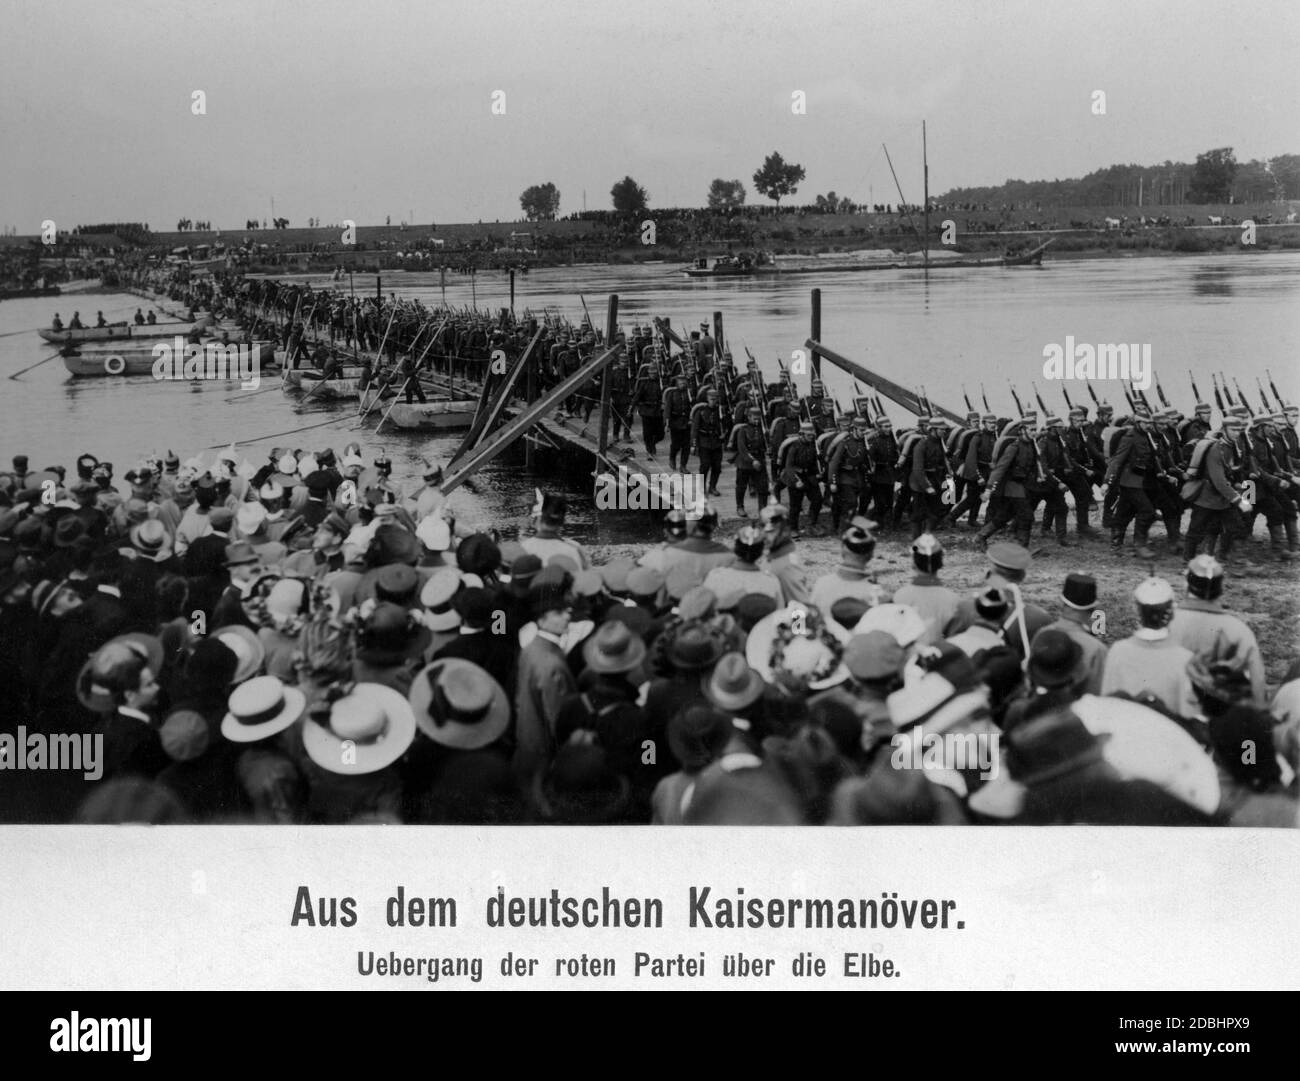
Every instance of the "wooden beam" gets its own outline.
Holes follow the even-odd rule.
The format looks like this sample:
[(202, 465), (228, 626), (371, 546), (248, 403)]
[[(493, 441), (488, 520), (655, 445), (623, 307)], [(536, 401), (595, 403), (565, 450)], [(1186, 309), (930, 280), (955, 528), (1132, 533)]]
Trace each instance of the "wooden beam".
[(442, 487), (444, 493), (450, 492), (487, 462), (491, 461), (522, 435), (538, 420), (578, 389), (582, 384), (604, 372), (620, 351), (616, 346), (608, 350), (555, 386), (542, 397), (525, 408), (487, 443), (477, 448), (466, 459), (463, 465), (444, 480)]
[(529, 361), (531, 354), (542, 334), (542, 328), (539, 327), (523, 354), (518, 358), (497, 390), (493, 392), (491, 404), (487, 406), (489, 379), (485, 379), (479, 406), (474, 423), (448, 464), (453, 466), (467, 450), (478, 442), (485, 431), (490, 431), (499, 416), (520, 372)]
[[(599, 455), (603, 456), (607, 450), (612, 390), (610, 377), (601, 379), (601, 393), (598, 444)], [(617, 324), (618, 300), (617, 294), (611, 294), (608, 302), (605, 339), (610, 346), (615, 346)]]
[[(892, 381), (833, 351), (817, 340), (810, 338), (805, 341), (805, 347), (837, 366), (854, 378), (870, 385), (878, 392), (918, 416), (926, 415), (926, 411), (921, 405), (917, 395)], [(963, 416), (931, 401), (935, 412), (958, 424), (965, 424)]]

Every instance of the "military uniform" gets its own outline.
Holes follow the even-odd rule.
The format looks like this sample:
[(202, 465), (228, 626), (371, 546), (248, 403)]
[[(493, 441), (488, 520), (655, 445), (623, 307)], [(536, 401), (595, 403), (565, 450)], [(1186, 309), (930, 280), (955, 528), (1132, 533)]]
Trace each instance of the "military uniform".
[(1111, 547), (1117, 550), (1122, 547), (1125, 533), (1130, 522), (1134, 522), (1134, 540), (1140, 554), (1151, 555), (1146, 546), (1149, 532), (1157, 513), (1149, 493), (1155, 482), (1155, 474), (1160, 467), (1151, 435), (1136, 424), (1119, 438), (1117, 449), (1107, 466), (1106, 483), (1112, 488), (1117, 487), (1119, 492), (1111, 528), (1112, 538)]
[(704, 400), (693, 407), (690, 417), (690, 440), (700, 459), (700, 469), (705, 479), (706, 492), (710, 495), (717, 495), (717, 484), (721, 474), (723, 438), (721, 408)]
[(949, 472), (949, 467), (944, 442), (945, 430), (933, 422), (930, 431), (923, 440), (918, 440), (912, 448), (909, 487), (912, 493), (912, 539), (926, 532), (933, 532), (945, 515), (942, 495)]
[(669, 468), (680, 468), (684, 473), (690, 456), (690, 446), (691, 404), (689, 390), (684, 387), (672, 386), (663, 393), (662, 410), (667, 425), (670, 445), (669, 450)]
[(989, 478), (990, 492), (1000, 500), (996, 503), (990, 502), (990, 510), (985, 523), (977, 535), (978, 540), (986, 541), (1001, 529), (1014, 522), (1016, 540), (1022, 546), (1028, 549), (1033, 519), (1031, 496), (1040, 486), (1037, 444), (1022, 431), (1005, 441), (995, 455)]
[(872, 470), (872, 461), (863, 432), (855, 428), (840, 440), (831, 453), (827, 468), (830, 486), (832, 506), (832, 528), (838, 531), (845, 512), (851, 517), (864, 512), (868, 486)]
[(737, 451), (736, 462), (737, 469), (736, 488), (737, 513), (745, 517), (744, 501), (747, 489), (752, 486), (758, 501), (759, 512), (767, 503), (769, 494), (766, 457), (763, 433), (760, 425), (756, 422), (735, 427), (732, 433)]
[(871, 500), (871, 514), (879, 523), (882, 530), (887, 528), (892, 520), (896, 474), (896, 464), (899, 454), (899, 444), (890, 428), (879, 429), (866, 441), (872, 464), (870, 478)]

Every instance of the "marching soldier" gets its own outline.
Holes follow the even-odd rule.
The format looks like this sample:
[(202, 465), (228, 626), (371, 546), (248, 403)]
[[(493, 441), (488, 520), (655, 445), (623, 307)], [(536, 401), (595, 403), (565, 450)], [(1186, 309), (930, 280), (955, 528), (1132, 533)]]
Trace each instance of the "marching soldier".
[(819, 535), (818, 519), (823, 502), (820, 479), (821, 465), (814, 440), (815, 430), (813, 423), (806, 421), (800, 424), (798, 435), (787, 439), (779, 450), (780, 477), (789, 492), (790, 516), (790, 529), (798, 533), (800, 516), (805, 496), (810, 504), (809, 534)]
[[(690, 456), (691, 436), (691, 413), (692, 407), (685, 374), (680, 372), (674, 376), (674, 385), (664, 392), (662, 402), (662, 412), (667, 424), (670, 444), (669, 453), (669, 469), (678, 468), (684, 473)], [(680, 456), (680, 467), (677, 463)]]
[(664, 433), (663, 402), (658, 366), (652, 361), (641, 366), (632, 398), (632, 405), (637, 409), (642, 420), (642, 433), (647, 454), (652, 458), (656, 456), (658, 444), (662, 441)]
[[(1271, 551), (1274, 558), (1289, 562), (1292, 556), (1283, 537), (1284, 529), (1289, 524), (1288, 532), (1294, 539), (1295, 533), (1294, 513), (1289, 494), (1294, 488), (1284, 465), (1275, 457), (1270, 415), (1261, 413), (1253, 419), (1250, 431), (1250, 448), (1258, 474), (1255, 512), (1264, 514), (1269, 534)], [(1255, 513), (1248, 518), (1253, 522)]]
[(832, 506), (832, 528), (837, 531), (846, 512), (850, 518), (863, 513), (866, 489), (872, 472), (872, 461), (867, 445), (867, 419), (859, 414), (853, 418), (851, 430), (831, 451), (827, 469)]
[[(1059, 416), (1050, 415), (1045, 418), (1045, 429), (1036, 440), (1043, 480), (1031, 497), (1031, 515), (1035, 512), (1040, 501), (1045, 502), (1044, 532), (1053, 527), (1058, 543), (1062, 546), (1070, 546), (1067, 539), (1068, 513), (1063, 493), (1070, 490), (1068, 477), (1078, 471), (1076, 465), (1066, 449), (1063, 438), (1064, 422)], [(1086, 516), (1086, 498), (1084, 504)]]
[(943, 493), (949, 473), (945, 444), (949, 426), (948, 421), (942, 416), (930, 417), (926, 436), (913, 441), (910, 456), (909, 488), (912, 494), (912, 539), (933, 531), (945, 516)]
[(1106, 482), (1108, 488), (1117, 488), (1119, 493), (1111, 529), (1111, 549), (1117, 553), (1122, 549), (1126, 530), (1130, 522), (1134, 522), (1135, 555), (1143, 559), (1155, 559), (1155, 553), (1147, 546), (1149, 531), (1156, 518), (1156, 510), (1150, 495), (1159, 466), (1152, 437), (1152, 417), (1148, 407), (1139, 405), (1135, 408), (1134, 423), (1119, 439), (1117, 448), (1107, 467)]
[(879, 530), (887, 530), (893, 517), (894, 489), (896, 478), (896, 465), (900, 449), (892, 428), (892, 423), (887, 416), (881, 415), (877, 420), (875, 431), (868, 439), (868, 447), (871, 463), (871, 513), (880, 524)]
[(745, 424), (734, 427), (730, 438), (735, 444), (737, 473), (736, 486), (737, 514), (743, 518), (747, 517), (745, 499), (747, 489), (752, 486), (757, 499), (757, 514), (767, 504), (769, 491), (767, 471), (767, 452), (761, 420), (761, 409), (756, 406), (750, 406)]
[(1188, 464), (1188, 473), (1193, 486), (1192, 491), (1184, 490), (1193, 508), (1185, 540), (1184, 557), (1189, 561), (1195, 558), (1202, 543), (1208, 540), (1211, 553), (1225, 565), (1235, 542), (1244, 532), (1243, 514), (1251, 508), (1238, 486), (1243, 482), (1244, 466), (1238, 441), (1245, 427), (1242, 419), (1229, 413), (1224, 418), (1220, 431), (1201, 440)]
[(910, 482), (913, 469), (913, 454), (917, 444), (927, 438), (930, 419), (925, 416), (918, 416), (915, 429), (905, 433), (899, 444), (899, 451), (895, 467), (898, 476), (899, 486), (892, 519), (893, 525), (896, 529), (910, 512), (913, 500), (913, 493)]
[(709, 387), (705, 393), (705, 400), (696, 404), (693, 408), (690, 417), (690, 442), (700, 459), (700, 469), (705, 479), (706, 495), (716, 497), (720, 495), (717, 485), (721, 473), (723, 440), (722, 417), (718, 392), (714, 387)]
[(987, 540), (1013, 521), (1017, 541), (1022, 548), (1028, 548), (1033, 518), (1031, 495), (1039, 485), (1040, 467), (1032, 420), (1027, 418), (1010, 422), (995, 447), (988, 485), (991, 495), (989, 511), (984, 525), (976, 536), (981, 545), (987, 547)]
[(997, 417), (991, 413), (981, 417), (979, 429), (966, 434), (957, 444), (953, 462), (954, 472), (965, 482), (964, 497), (954, 494), (958, 500), (944, 521), (939, 524), (941, 529), (948, 528), (960, 520), (969, 511), (969, 523), (972, 529), (976, 526), (984, 492), (992, 465), (992, 452), (997, 439), (996, 431)]
[(1155, 489), (1155, 502), (1166, 529), (1168, 544), (1171, 550), (1180, 551), (1182, 546), (1181, 525), (1183, 503), (1179, 495), (1180, 484), (1183, 479), (1182, 452), (1179, 444), (1176, 424), (1181, 415), (1176, 410), (1169, 407), (1155, 416), (1155, 429), (1153, 433), (1159, 467)]
[(1075, 405), (1069, 412), (1069, 426), (1061, 433), (1064, 449), (1070, 464), (1063, 477), (1074, 500), (1078, 535), (1083, 536), (1094, 536), (1097, 532), (1089, 523), (1089, 509), (1093, 501), (1092, 478), (1099, 468), (1104, 470), (1104, 460), (1098, 462), (1094, 460), (1092, 447), (1088, 437), (1087, 408)]
[[(954, 482), (953, 497), (954, 507), (963, 501), (967, 480), (961, 467), (965, 450), (968, 446), (971, 437), (980, 430), (980, 414), (976, 411), (970, 411), (966, 416), (964, 424), (952, 427), (945, 444), (945, 448)], [(940, 526), (951, 525), (950, 520)], [(949, 511), (949, 519), (953, 516)]]
[(800, 430), (797, 407), (794, 402), (787, 400), (777, 404), (775, 411), (777, 415), (771, 425), (769, 433), (773, 450), (772, 469), (774, 481), (773, 495), (779, 501), (785, 486), (783, 482), (782, 472), (777, 456), (787, 440), (796, 436)]

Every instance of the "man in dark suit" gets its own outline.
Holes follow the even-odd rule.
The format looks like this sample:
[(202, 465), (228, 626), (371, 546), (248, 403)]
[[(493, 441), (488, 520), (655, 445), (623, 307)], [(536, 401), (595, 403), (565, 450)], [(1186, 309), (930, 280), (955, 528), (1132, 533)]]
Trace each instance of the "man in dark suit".
[(240, 541), (226, 547), (225, 565), (230, 575), (230, 585), (222, 594), (214, 608), (212, 616), (213, 627), (240, 625), (256, 629), (244, 606), (244, 601), (250, 597), (253, 587), (261, 573), (261, 562), (252, 545), (246, 541)]
[(472, 587), (459, 591), (451, 603), (461, 618), (458, 636), (436, 650), (431, 659), (458, 658), (472, 662), (489, 673), (509, 695), (513, 691), (517, 636), (509, 631), (505, 603), (498, 603), (495, 592), (486, 588)]
[(516, 742), (514, 766), (520, 776), (530, 778), (549, 763), (556, 749), (555, 732), (561, 704), (577, 688), (566, 659), (562, 639), (571, 619), (571, 602), (567, 588), (549, 583), (530, 590), (530, 601), (538, 629), (535, 637), (520, 653), (515, 696)]

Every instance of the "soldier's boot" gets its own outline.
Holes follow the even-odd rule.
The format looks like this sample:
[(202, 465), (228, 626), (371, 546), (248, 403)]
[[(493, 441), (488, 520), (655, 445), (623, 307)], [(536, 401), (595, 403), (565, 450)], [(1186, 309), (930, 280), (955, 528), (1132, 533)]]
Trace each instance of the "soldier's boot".
[(1298, 522), (1296, 517), (1291, 517), (1284, 522), (1285, 531), (1288, 549), (1292, 554), (1300, 554), (1300, 528), (1298, 528)]
[(1082, 537), (1097, 535), (1098, 531), (1090, 525), (1088, 504), (1080, 505), (1076, 504), (1077, 534)]
[(1286, 543), (1283, 525), (1279, 523), (1268, 526), (1270, 541), (1270, 551), (1273, 559), (1283, 562), (1291, 562), (1292, 556)]
[(1153, 561), (1156, 557), (1156, 553), (1149, 547), (1148, 542), (1149, 525), (1142, 527), (1135, 527), (1135, 556), (1140, 559)]

